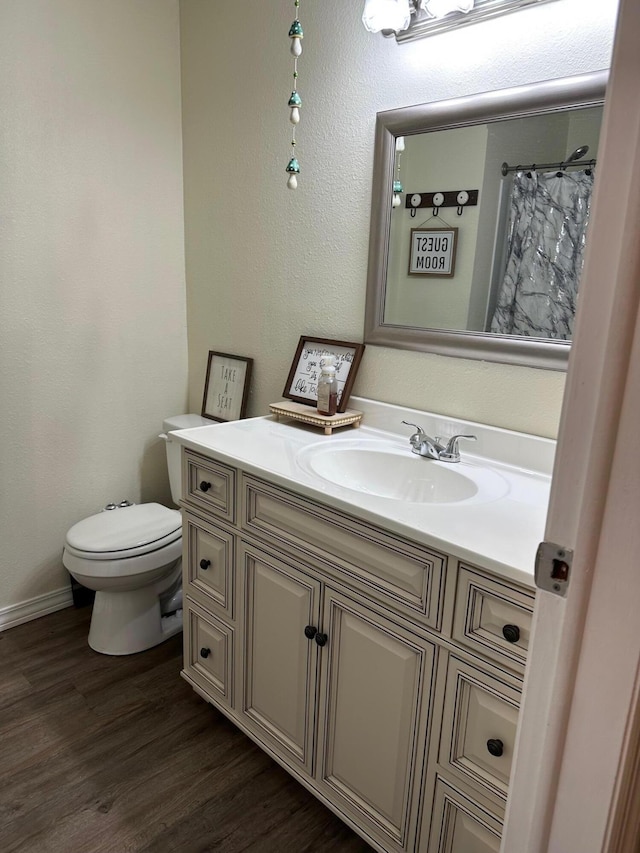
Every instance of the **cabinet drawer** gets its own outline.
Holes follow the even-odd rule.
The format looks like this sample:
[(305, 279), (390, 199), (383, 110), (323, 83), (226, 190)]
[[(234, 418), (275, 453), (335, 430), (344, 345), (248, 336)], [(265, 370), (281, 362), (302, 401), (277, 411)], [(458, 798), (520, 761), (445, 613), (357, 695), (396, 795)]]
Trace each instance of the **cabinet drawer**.
[(420, 616), (427, 626), (440, 629), (442, 590), (446, 560), (442, 555), (397, 536), (391, 535), (365, 523), (247, 476), (243, 476), (242, 527), (253, 534), (276, 543), (277, 547), (295, 548), (306, 559), (313, 556), (323, 561), (323, 569), (341, 578), (345, 573), (356, 586), (381, 602)]
[(502, 827), (499, 821), (493, 816), (441, 780), (437, 778), (431, 829), (427, 853), (499, 853)]
[(183, 529), (184, 557), (184, 590), (190, 597), (226, 618), (232, 619), (234, 615), (234, 571), (233, 573), (235, 540), (233, 535), (189, 515), (185, 514)]
[(231, 523), (235, 521), (236, 472), (233, 468), (206, 458), (185, 449), (183, 455), (182, 475), (183, 497), (185, 503), (206, 511)]
[(454, 621), (453, 636), (460, 644), (521, 675), (524, 671), (529, 642), (534, 599), (533, 593), (500, 583), (464, 566), (460, 566)]
[(184, 652), (185, 672), (204, 692), (218, 703), (231, 709), (233, 702), (232, 690), (233, 656), (233, 629), (194, 602), (187, 599), (185, 603), (184, 618)]
[(439, 754), (440, 765), (463, 780), (477, 787), (502, 809), (506, 800), (514, 750), (520, 695), (517, 690), (491, 677), (467, 663), (451, 657), (448, 666), (442, 731)]

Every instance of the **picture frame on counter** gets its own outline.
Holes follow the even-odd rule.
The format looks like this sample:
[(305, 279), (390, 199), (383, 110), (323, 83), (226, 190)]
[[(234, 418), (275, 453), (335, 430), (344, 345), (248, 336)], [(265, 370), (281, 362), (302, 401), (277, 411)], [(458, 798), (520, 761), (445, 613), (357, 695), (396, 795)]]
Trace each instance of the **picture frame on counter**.
[(299, 340), (283, 393), (284, 397), (305, 405), (317, 406), (317, 386), (320, 375), (320, 359), (326, 355), (335, 355), (336, 378), (338, 382), (338, 400), (337, 413), (345, 413), (365, 347), (362, 343), (349, 342), (302, 335)]
[(248, 399), (248, 395), (253, 363), (253, 359), (246, 357), (209, 350), (201, 416), (219, 422), (234, 421), (245, 417)]

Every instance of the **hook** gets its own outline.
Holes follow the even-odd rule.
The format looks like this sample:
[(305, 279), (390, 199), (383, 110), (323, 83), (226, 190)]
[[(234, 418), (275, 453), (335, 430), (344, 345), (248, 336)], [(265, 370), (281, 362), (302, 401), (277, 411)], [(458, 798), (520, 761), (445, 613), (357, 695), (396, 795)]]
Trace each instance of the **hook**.
[(458, 204), (457, 213), (458, 216), (462, 216), (464, 205), (466, 205), (469, 200), (469, 194), (466, 190), (462, 190), (457, 193), (456, 199)]
[(415, 218), (416, 214), (416, 208), (414, 207), (412, 207), (410, 213), (411, 217), (414, 218)]
[(433, 207), (432, 211), (432, 215), (435, 219), (436, 218), (439, 216), (439, 208), (437, 207)]

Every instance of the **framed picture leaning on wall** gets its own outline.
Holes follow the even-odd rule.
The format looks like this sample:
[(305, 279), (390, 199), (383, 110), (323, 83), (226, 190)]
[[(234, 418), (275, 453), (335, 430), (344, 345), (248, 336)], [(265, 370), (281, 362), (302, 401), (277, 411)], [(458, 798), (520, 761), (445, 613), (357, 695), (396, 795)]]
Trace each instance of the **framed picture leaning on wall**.
[(209, 351), (201, 416), (217, 421), (231, 421), (244, 418), (246, 411), (253, 359), (235, 355)]
[(320, 338), (316, 338), (302, 335), (300, 338), (283, 393), (284, 397), (306, 405), (317, 406), (317, 384), (320, 377), (320, 358), (330, 354), (335, 356), (336, 378), (338, 382), (338, 400), (337, 413), (344, 413), (346, 408), (365, 347), (363, 343), (356, 343)]

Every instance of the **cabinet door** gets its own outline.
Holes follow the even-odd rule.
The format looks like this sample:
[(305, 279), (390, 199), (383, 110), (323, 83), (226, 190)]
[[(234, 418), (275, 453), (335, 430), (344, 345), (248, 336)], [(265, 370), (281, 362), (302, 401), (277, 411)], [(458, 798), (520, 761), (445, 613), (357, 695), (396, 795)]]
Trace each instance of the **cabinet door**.
[(340, 809), (348, 814), (389, 850), (414, 850), (417, 813), (416, 803), (425, 747), (426, 723), (435, 654), (432, 644), (414, 636), (393, 623), (328, 588), (325, 592), (323, 630), (328, 638), (326, 647), (322, 649), (323, 678), (318, 785), (322, 792)]
[(305, 627), (318, 627), (320, 583), (305, 574), (249, 546), (243, 545), (241, 551), (244, 580), (244, 693), (242, 709), (245, 722), (258, 737), (291, 764), (312, 774), (313, 729), (315, 720), (315, 701), (317, 682), (317, 643), (305, 635)]

